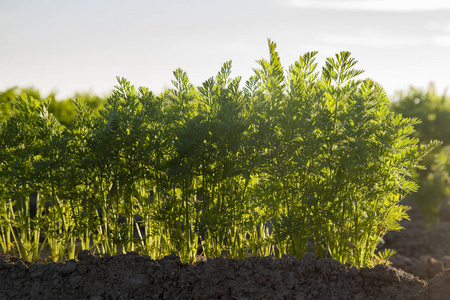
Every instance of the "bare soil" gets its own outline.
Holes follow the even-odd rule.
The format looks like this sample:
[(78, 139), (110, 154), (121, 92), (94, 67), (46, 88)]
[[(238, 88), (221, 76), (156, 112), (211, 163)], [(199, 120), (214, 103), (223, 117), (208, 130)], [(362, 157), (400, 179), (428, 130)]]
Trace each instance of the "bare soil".
[(396, 249), (397, 253), (392, 259), (392, 265), (379, 265), (374, 268), (351, 268), (332, 259), (318, 259), (314, 254), (308, 254), (301, 260), (286, 256), (280, 259), (251, 257), (245, 260), (218, 258), (195, 264), (183, 264), (174, 254), (155, 261), (148, 256), (141, 256), (134, 252), (115, 256), (96, 257), (87, 251), (79, 252), (78, 259), (63, 262), (33, 263), (11, 256), (0, 254), (0, 299), (88, 299), (92, 300), (111, 299), (356, 299), (450, 299), (450, 215), (446, 206), (438, 227), (433, 230), (426, 230), (416, 210), (411, 210), (412, 222), (402, 222), (406, 230), (387, 234), (385, 247)]

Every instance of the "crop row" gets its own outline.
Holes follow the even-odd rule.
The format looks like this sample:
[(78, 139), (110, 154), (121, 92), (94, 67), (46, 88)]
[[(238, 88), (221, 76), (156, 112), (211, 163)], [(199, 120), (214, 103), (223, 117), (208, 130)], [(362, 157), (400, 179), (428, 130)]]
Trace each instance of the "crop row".
[[(418, 121), (392, 113), (383, 89), (370, 79), (354, 79), (363, 72), (354, 68), (356, 62), (347, 51), (327, 59), (321, 72), (317, 71), (316, 52), (307, 53), (285, 71), (282, 66), (274, 43), (269, 41), (270, 59), (257, 61), (260, 67), (241, 89), (241, 78), (230, 78), (231, 62), (225, 63), (215, 77), (211, 77), (197, 88), (191, 84), (186, 73), (179, 69), (174, 72), (173, 88), (159, 96), (142, 87), (137, 89), (124, 78), (118, 78), (118, 85), (99, 115), (75, 99), (76, 119), (66, 129), (47, 111), (48, 103), (23, 95), (14, 103), (10, 119), (0, 124), (0, 242), (4, 252), (11, 252), (15, 246), (22, 257), (35, 261), (46, 244), (50, 247), (52, 260), (74, 258), (77, 252), (86, 249), (112, 254), (136, 250), (155, 258), (175, 252), (185, 261), (195, 261), (199, 255), (209, 258), (224, 254), (230, 257), (295, 255), (300, 258), (308, 251), (313, 251), (320, 257), (331, 257), (345, 263), (364, 267), (387, 257), (375, 256), (375, 249), (387, 231), (400, 229), (399, 221), (406, 217), (406, 208), (397, 204), (405, 195), (418, 187), (408, 178), (423, 156), (440, 143), (435, 142), (422, 146), (410, 135)], [(28, 198), (31, 193), (37, 194), (36, 211), (31, 212)]]

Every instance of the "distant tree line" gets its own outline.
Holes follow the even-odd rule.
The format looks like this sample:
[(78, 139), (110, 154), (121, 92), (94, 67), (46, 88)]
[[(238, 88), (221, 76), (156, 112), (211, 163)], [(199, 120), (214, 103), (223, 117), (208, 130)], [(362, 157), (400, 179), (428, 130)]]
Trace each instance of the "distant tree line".
[(436, 224), (441, 206), (446, 205), (450, 197), (450, 96), (447, 96), (445, 92), (441, 95), (437, 94), (434, 84), (430, 83), (427, 89), (420, 89), (411, 87), (406, 91), (398, 91), (391, 100), (392, 110), (403, 115), (405, 117), (411, 117), (420, 119), (421, 123), (415, 126), (416, 131), (412, 134), (420, 139), (421, 143), (426, 143), (434, 139), (442, 141), (443, 144), (425, 157), (422, 163), (427, 169), (417, 171), (415, 175), (415, 180), (420, 186), (419, 191), (412, 196), (420, 209), (427, 225), (432, 226)]
[(56, 100), (56, 95), (52, 93), (44, 97), (39, 90), (32, 87), (27, 87), (23, 88), (19, 87), (12, 87), (0, 92), (0, 121), (2, 121), (9, 118), (10, 114), (11, 106), (14, 102), (21, 94), (25, 94), (38, 100), (41, 100), (50, 98), (49, 112), (53, 114), (62, 125), (67, 126), (73, 121), (75, 120), (75, 105), (72, 99), (78, 99), (92, 109), (98, 116), (98, 112), (106, 102), (108, 96), (99, 96), (92, 93), (83, 92), (78, 92), (72, 97), (60, 100)]

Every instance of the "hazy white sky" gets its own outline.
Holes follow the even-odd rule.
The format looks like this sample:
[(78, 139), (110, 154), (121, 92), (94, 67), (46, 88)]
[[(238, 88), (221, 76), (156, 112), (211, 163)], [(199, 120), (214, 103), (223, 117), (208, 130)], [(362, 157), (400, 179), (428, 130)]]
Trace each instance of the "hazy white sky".
[(194, 85), (198, 85), (218, 72), (223, 62), (233, 60), (233, 76), (242, 76), (245, 81), (257, 66), (255, 60), (268, 57), (267, 38), (277, 42), (282, 62), (286, 68), (307, 51), (319, 50), (318, 63), (322, 66), (325, 59), (342, 50), (350, 51), (359, 62), (357, 68), (367, 70), (361, 77), (370, 77), (384, 86), (388, 94), (414, 86), (424, 88), (433, 81), (440, 92), (450, 87), (450, 0), (231, 0), (225, 1), (203, 0), (147, 0), (118, 1), (114, 0), (0, 0), (0, 90), (15, 86), (34, 86), (46, 94), (52, 91), (57, 91), (57, 98), (72, 96), (77, 91), (90, 91), (101, 95), (113, 89), (117, 76), (125, 77), (137, 86), (145, 86), (157, 93), (170, 86), (175, 68), (185, 69)]

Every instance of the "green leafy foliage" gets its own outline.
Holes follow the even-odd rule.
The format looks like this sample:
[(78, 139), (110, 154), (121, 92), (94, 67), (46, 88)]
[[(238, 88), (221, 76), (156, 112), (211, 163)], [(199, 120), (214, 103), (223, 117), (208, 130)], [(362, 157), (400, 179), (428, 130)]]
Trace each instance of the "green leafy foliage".
[(447, 202), (450, 197), (450, 146), (447, 146), (440, 149), (440, 151), (433, 155), (433, 159), (427, 173), (427, 177), (422, 181), (419, 191), (414, 195), (416, 198), (424, 218), (426, 224), (430, 227), (436, 226), (438, 221), (438, 216), (441, 206)]
[[(375, 257), (375, 249), (387, 231), (400, 229), (399, 221), (406, 217), (406, 207), (399, 205), (398, 201), (418, 187), (409, 178), (423, 156), (439, 143), (434, 141), (418, 147), (418, 139), (411, 136), (418, 121), (395, 114), (388, 109), (388, 101), (382, 88), (370, 79), (355, 79), (363, 72), (354, 68), (357, 62), (346, 51), (327, 59), (321, 71), (317, 70), (316, 52), (307, 53), (285, 70), (281, 64), (275, 43), (269, 41), (269, 60), (259, 60), (255, 74), (240, 89), (241, 77), (231, 78), (231, 62), (224, 63), (220, 71), (197, 88), (192, 85), (186, 73), (178, 68), (174, 73), (173, 87), (158, 97), (145, 88), (137, 89), (124, 78), (118, 78), (118, 85), (97, 116), (83, 101), (74, 100), (75, 119), (63, 128), (47, 110), (49, 103), (20, 97), (9, 121), (0, 124), (1, 148), (0, 180), (5, 186), (0, 195), (4, 230), (1, 234), (2, 247), (8, 251), (8, 239), (14, 232), (11, 225), (15, 216), (35, 222), (35, 229), (46, 232), (53, 259), (71, 258), (81, 249), (94, 249), (101, 254), (138, 250), (155, 258), (175, 252), (186, 262), (196, 261), (198, 253), (208, 258), (224, 255), (235, 258), (244, 258), (249, 255), (280, 257), (285, 254), (301, 257), (308, 251), (357, 266), (373, 265), (389, 256), (391, 251)], [(36, 192), (49, 202), (45, 213), (24, 217), (11, 205), (18, 204), (16, 194), (24, 197), (31, 192)], [(75, 241), (81, 242), (75, 250)]]
[[(6, 120), (10, 117), (11, 109), (11, 104), (22, 94), (26, 94), (29, 96), (39, 100), (42, 98), (39, 91), (31, 87), (27, 88), (12, 87), (0, 93), (0, 123)], [(54, 95), (49, 95), (50, 98)]]
[(412, 87), (407, 91), (397, 93), (392, 100), (392, 110), (406, 117), (417, 118), (421, 120), (421, 123), (416, 126), (414, 136), (419, 138), (423, 142), (428, 142), (435, 139), (442, 141), (444, 146), (449, 145), (450, 141), (449, 127), (450, 121), (450, 98), (445, 95), (437, 95), (434, 85), (430, 84), (427, 90), (423, 90)]
[(57, 119), (61, 124), (67, 127), (71, 122), (75, 121), (76, 117), (76, 107), (72, 99), (77, 99), (81, 102), (84, 103), (94, 111), (95, 115), (99, 116), (99, 111), (103, 106), (106, 102), (106, 98), (99, 97), (99, 96), (88, 93), (76, 93), (74, 97), (67, 99), (58, 101), (53, 98), (49, 105), (48, 109)]
[(427, 225), (431, 227), (438, 221), (438, 214), (441, 207), (447, 200), (450, 196), (446, 187), (448, 185), (446, 169), (448, 150), (445, 148), (450, 145), (450, 98), (445, 95), (445, 93), (441, 96), (437, 95), (433, 84), (431, 84), (426, 91), (411, 87), (408, 91), (397, 93), (392, 102), (392, 110), (406, 117), (417, 118), (422, 121), (415, 128), (413, 136), (418, 138), (423, 142), (428, 142), (435, 139), (441, 140), (444, 147), (438, 148), (425, 158), (423, 163), (425, 168), (413, 172), (414, 179), (421, 187), (418, 192), (412, 195), (422, 214)]
[(94, 110), (95, 115), (99, 116), (98, 112), (106, 101), (106, 97), (102, 97), (89, 93), (76, 93), (73, 97), (62, 100), (55, 100), (55, 94), (51, 93), (46, 97), (41, 97), (41, 93), (36, 89), (31, 87), (25, 88), (12, 87), (0, 93), (0, 121), (4, 121), (9, 118), (12, 110), (11, 104), (23, 94), (38, 100), (49, 99), (48, 111), (55, 116), (58, 121), (63, 125), (67, 127), (70, 123), (74, 121), (76, 117), (76, 108), (72, 99), (77, 99), (81, 102), (86, 103), (86, 105)]

